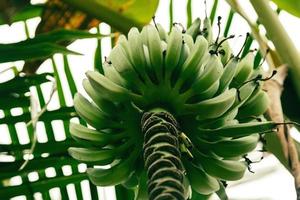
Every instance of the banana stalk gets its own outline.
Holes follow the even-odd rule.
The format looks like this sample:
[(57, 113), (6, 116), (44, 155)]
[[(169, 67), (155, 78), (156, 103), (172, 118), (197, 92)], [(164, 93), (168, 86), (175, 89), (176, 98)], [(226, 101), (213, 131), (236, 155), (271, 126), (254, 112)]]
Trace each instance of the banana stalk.
[(187, 197), (187, 188), (184, 187), (184, 168), (181, 159), (181, 154), (179, 148), (179, 139), (178, 141), (179, 132), (178, 124), (174, 117), (168, 112), (162, 109), (155, 109), (151, 111), (144, 113), (141, 121), (142, 127), (142, 131), (144, 135), (144, 157), (145, 169), (147, 170), (148, 180), (148, 186), (149, 200), (158, 199), (172, 199), (185, 200)]

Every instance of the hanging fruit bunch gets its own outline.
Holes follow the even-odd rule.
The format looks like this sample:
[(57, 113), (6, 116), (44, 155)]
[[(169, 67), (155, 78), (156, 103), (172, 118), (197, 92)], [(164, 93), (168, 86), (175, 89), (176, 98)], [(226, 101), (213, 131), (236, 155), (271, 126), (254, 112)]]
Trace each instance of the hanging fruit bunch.
[[(122, 184), (127, 187), (137, 190), (138, 199), (189, 199), (192, 190), (200, 194), (209, 195), (219, 190), (221, 182), (229, 180), (237, 180), (242, 178), (248, 166), (244, 156), (255, 148), (259, 138), (259, 134), (272, 131), (276, 126), (275, 122), (261, 121), (268, 105), (268, 96), (261, 88), (261, 70), (253, 68), (254, 57), (253, 52), (249, 52), (243, 59), (232, 55), (228, 42), (229, 38), (218, 38), (213, 42), (209, 19), (205, 19), (204, 26), (201, 30), (198, 18), (186, 32), (183, 28), (175, 24), (169, 35), (159, 24), (145, 26), (140, 33), (136, 27), (130, 30), (127, 37), (122, 35), (106, 60), (103, 64), (104, 75), (92, 70), (86, 73), (87, 79), (83, 81), (83, 85), (92, 102), (88, 100), (80, 94), (75, 95), (74, 104), (77, 112), (92, 128), (71, 122), (70, 131), (74, 139), (84, 146), (80, 148), (69, 148), (72, 157), (80, 161), (99, 166), (87, 169), (88, 176), (93, 183), (100, 186), (108, 186)], [(143, 185), (147, 185), (147, 191), (140, 191), (144, 189)], [(101, 167), (109, 164), (111, 167)]]

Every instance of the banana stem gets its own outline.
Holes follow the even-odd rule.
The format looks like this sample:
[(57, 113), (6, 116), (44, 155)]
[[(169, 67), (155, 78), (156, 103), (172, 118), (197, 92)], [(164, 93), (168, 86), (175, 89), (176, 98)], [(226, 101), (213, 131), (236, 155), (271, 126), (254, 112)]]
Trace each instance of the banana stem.
[(268, 56), (267, 51), (270, 50), (268, 45), (267, 42), (268, 41), (267, 38), (260, 34), (259, 29), (256, 23), (253, 22), (248, 15), (242, 8), (238, 0), (226, 0), (227, 2), (235, 12), (237, 12), (240, 16), (244, 18), (248, 24), (251, 30), (251, 33), (252, 35), (258, 43), (260, 48), (261, 53), (266, 56), (266, 60), (270, 68), (273, 69), (277, 64), (276, 59), (277, 61), (277, 57), (273, 57), (272, 53), (271, 55), (270, 53)]
[[(291, 173), (294, 177), (295, 184), (297, 195), (297, 199), (300, 199), (300, 165), (299, 158), (296, 145), (290, 134), (289, 126), (286, 124), (282, 124), (285, 126), (278, 126), (278, 131), (276, 135), (271, 134), (265, 135), (266, 142), (268, 150), (277, 156), (277, 157)], [(268, 116), (270, 117), (272, 121), (277, 122), (284, 122), (284, 117), (281, 105), (280, 97), (281, 97), (283, 83), (285, 79), (287, 71), (286, 66), (281, 66), (283, 67), (278, 68), (279, 73), (277, 77), (272, 80), (265, 83), (263, 88), (266, 89), (270, 98), (272, 101), (270, 106), (267, 111)]]
[(259, 18), (259, 20), (264, 26), (267, 32), (268, 36), (273, 43), (275, 47), (278, 52), (280, 57), (285, 64), (287, 64), (290, 69), (293, 82), (296, 89), (296, 93), (300, 99), (300, 84), (298, 84), (300, 75), (300, 60), (299, 53), (280, 21), (278, 16), (274, 10), (273, 11), (269, 4), (269, 1), (265, 0), (250, 0), (250, 1), (256, 12)]
[(174, 117), (169, 113), (162, 109), (155, 109), (148, 112), (144, 113), (141, 121), (142, 129), (144, 136), (144, 164), (147, 171), (148, 181), (147, 183), (148, 189), (149, 200), (158, 199), (172, 199), (185, 200), (186, 189), (184, 186), (184, 168), (180, 158), (181, 156), (179, 149), (179, 143), (178, 136), (179, 138), (178, 124)]

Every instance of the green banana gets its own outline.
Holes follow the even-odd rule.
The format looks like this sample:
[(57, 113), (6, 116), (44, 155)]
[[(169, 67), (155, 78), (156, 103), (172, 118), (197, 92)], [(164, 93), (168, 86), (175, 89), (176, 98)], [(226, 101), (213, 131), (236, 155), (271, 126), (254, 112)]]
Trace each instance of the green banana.
[(72, 137), (76, 140), (82, 143), (86, 143), (86, 144), (100, 148), (106, 146), (111, 143), (122, 139), (126, 138), (126, 134), (121, 133), (115, 134), (106, 133), (91, 129), (82, 125), (73, 123), (70, 123), (70, 132)]
[(116, 105), (112, 102), (106, 99), (105, 99), (96, 92), (96, 91), (91, 85), (88, 79), (84, 79), (83, 82), (83, 87), (87, 93), (91, 98), (95, 104), (96, 104), (98, 108), (108, 115), (117, 111), (117, 105)]
[(211, 22), (209, 18), (207, 17), (206, 17), (203, 22), (203, 30), (202, 32), (204, 33), (202, 33), (204, 37), (205, 37), (209, 44), (212, 44), (213, 42), (213, 36)]
[[(179, 60), (176, 68), (173, 71), (170, 79), (171, 83), (171, 86), (174, 86), (175, 82), (179, 79), (181, 68), (177, 66), (181, 66), (182, 66), (184, 62), (185, 62), (188, 57), (190, 53), (190, 49), (187, 44), (183, 41), (183, 42), (180, 54)], [(168, 73), (167, 71), (166, 74)], [(167, 81), (167, 78), (166, 79)]]
[(216, 81), (216, 82), (212, 84), (209, 88), (199, 94), (198, 95), (198, 91), (195, 92), (195, 96), (193, 96), (189, 98), (188, 98), (186, 102), (191, 104), (195, 102), (199, 102), (200, 101), (209, 99), (213, 97), (215, 97), (213, 96), (217, 93), (219, 86), (220, 82), (218, 81)]
[(118, 185), (126, 181), (131, 174), (132, 174), (133, 162), (136, 157), (137, 151), (135, 150), (127, 159), (123, 160), (122, 160), (118, 163), (112, 166), (108, 169), (94, 168), (89, 168), (87, 169), (87, 173), (90, 179), (95, 185), (104, 186)]
[(121, 184), (128, 189), (134, 189), (139, 183), (139, 177), (137, 173), (135, 172), (134, 172)]
[(224, 180), (232, 180), (230, 181), (242, 179), (241, 178), (243, 177), (247, 167), (246, 163), (236, 160), (228, 160), (216, 159), (212, 157), (200, 156), (196, 159), (201, 159), (201, 165), (206, 172), (210, 175), (219, 179)]
[(217, 81), (211, 85), (208, 89), (204, 91), (200, 94), (199, 93), (199, 97), (201, 95), (202, 98), (199, 100), (205, 99), (209, 99), (214, 97), (217, 92), (219, 87), (220, 82), (219, 80)]
[(209, 128), (214, 129), (222, 127), (226, 125), (233, 124), (235, 124), (237, 120), (235, 120), (236, 117), (238, 113), (238, 107), (233, 107), (233, 106), (220, 117), (217, 118), (213, 120), (200, 120), (198, 121), (202, 124), (198, 127), (205, 128)]
[(259, 89), (257, 85), (251, 82), (245, 84), (238, 89), (238, 94), (235, 101), (234, 106), (235, 108), (239, 108), (245, 104), (245, 103), (252, 97), (250, 96), (257, 92), (255, 91), (259, 91)]
[(268, 107), (270, 101), (267, 94), (263, 91), (261, 90), (258, 92), (252, 97), (240, 108), (238, 116), (240, 118), (252, 116), (259, 116), (265, 113)]
[(190, 50), (192, 50), (194, 45), (194, 41), (191, 35), (184, 33), (185, 34), (181, 34), (183, 35), (183, 39), (184, 43), (186, 43), (188, 46)]
[(183, 44), (182, 35), (181, 31), (175, 26), (173, 26), (169, 37), (168, 42), (165, 59), (165, 64), (166, 78), (169, 79), (172, 72), (175, 69), (179, 62)]
[(221, 58), (221, 61), (223, 65), (226, 65), (227, 63), (230, 59), (232, 55), (232, 51), (229, 44), (228, 39), (223, 38), (222, 36), (220, 39), (221, 42), (223, 39), (224, 43), (223, 41), (220, 47), (219, 46), (219, 50), (218, 52)]
[(200, 18), (197, 18), (191, 25), (187, 30), (186, 33), (187, 34), (191, 35), (194, 40), (195, 40), (197, 36), (198, 36), (200, 32), (200, 28), (201, 22)]
[(102, 147), (107, 145), (110, 141), (111, 139), (112, 138), (107, 135), (109, 134), (102, 133), (98, 131), (91, 129), (79, 124), (70, 123), (70, 132), (72, 137), (76, 140), (80, 140), (89, 142), (93, 145), (97, 145), (98, 147)]
[(263, 75), (264, 74), (264, 70), (263, 70), (262, 66), (258, 66), (258, 67), (254, 69), (251, 75), (250, 79), (253, 79), (259, 75)]
[(86, 99), (81, 95), (78, 93), (77, 93), (74, 98), (74, 106), (76, 111), (79, 115), (81, 117), (85, 119), (87, 123), (98, 129), (111, 128), (115, 127), (119, 127), (119, 123), (108, 118), (108, 116), (106, 115), (99, 109), (94, 105), (92, 104)]
[(230, 89), (219, 95), (211, 99), (205, 100), (198, 103), (192, 104), (185, 104), (184, 106), (184, 110), (181, 114), (191, 114), (189, 113), (197, 114), (197, 118), (200, 119), (204, 119), (215, 118), (219, 117), (227, 111), (233, 104), (236, 97), (236, 89)]
[(200, 133), (205, 135), (209, 134), (213, 137), (214, 135), (218, 136), (229, 137), (244, 137), (252, 134), (268, 132), (276, 128), (277, 124), (274, 122), (266, 121), (268, 122), (252, 122), (239, 124), (229, 125), (224, 126), (220, 128), (214, 129), (208, 129), (198, 128), (198, 129)]
[(201, 194), (202, 194), (206, 195), (211, 194), (216, 191), (219, 190), (219, 185), (217, 179), (209, 175), (202, 169), (198, 166), (195, 165), (191, 162), (184, 159), (183, 160), (184, 166), (186, 167), (187, 175), (189, 179), (192, 189)]
[(224, 71), (220, 79), (220, 84), (218, 93), (221, 93), (225, 91), (229, 86), (231, 82), (234, 77), (237, 67), (238, 61), (234, 58), (228, 62), (224, 68)]
[[(125, 37), (121, 37), (121, 41), (119, 41), (120, 45), (115, 46), (112, 50), (108, 58), (112, 65), (121, 76), (126, 80), (132, 84), (135, 82), (141, 84), (141, 80), (140, 80), (135, 72), (131, 62), (130, 60), (130, 56), (127, 52), (129, 47), (128, 46), (127, 48), (128, 44)], [(126, 46), (126, 48), (123, 47)]]
[(130, 49), (127, 39), (125, 35), (121, 34), (121, 36), (120, 34), (117, 41), (120, 46), (122, 46), (126, 53), (127, 54), (130, 50)]
[(183, 44), (181, 49), (180, 56), (178, 63), (178, 66), (182, 66), (184, 62), (185, 62), (188, 57), (190, 53), (190, 49), (187, 43), (183, 41)]
[(228, 124), (228, 122), (233, 120), (237, 115), (240, 107), (248, 100), (255, 91), (257, 88), (258, 87), (254, 84), (250, 82), (246, 84), (245, 84), (238, 89), (238, 93), (237, 95), (234, 103), (229, 110), (220, 117), (217, 118), (213, 120), (210, 120), (210, 122), (206, 121), (202, 121), (202, 124), (206, 124), (206, 127), (217, 128), (222, 126)]
[(125, 88), (112, 82), (111, 80), (99, 73), (91, 71), (88, 71), (86, 74), (93, 88), (97, 91), (101, 92), (101, 95), (105, 98), (116, 102), (125, 101), (131, 96), (133, 99), (137, 100), (141, 98), (138, 94), (134, 94)]
[(106, 149), (100, 150), (98, 149), (84, 148), (70, 147), (68, 150), (69, 153), (73, 158), (83, 162), (90, 162), (95, 163), (101, 165), (107, 165), (112, 163), (115, 159), (116, 154), (114, 149)]
[(163, 54), (166, 52), (167, 48), (167, 43), (165, 41), (161, 41), (162, 50)]
[(141, 33), (142, 36), (144, 40), (146, 46), (148, 47), (149, 55), (151, 66), (152, 67), (157, 78), (161, 76), (162, 69), (161, 68), (163, 61), (163, 56), (162, 47), (160, 39), (159, 34), (155, 27), (150, 25), (148, 25), (144, 27)]
[(116, 71), (115, 67), (112, 66), (106, 62), (104, 62), (103, 67), (104, 72), (105, 76), (111, 80), (115, 83), (124, 87), (126, 87), (128, 84), (124, 78), (119, 74), (120, 73)]
[(210, 56), (208, 59), (208, 61), (204, 67), (204, 69), (200, 72), (199, 76), (193, 84), (191, 88), (200, 93), (207, 88), (211, 87), (213, 84), (219, 80), (223, 73), (223, 66), (218, 56), (214, 55), (210, 55)]
[(194, 45), (191, 50), (190, 54), (184, 63), (181, 68), (182, 70), (180, 73), (180, 79), (179, 79), (177, 88), (180, 88), (183, 83), (188, 79), (192, 79), (193, 80), (196, 76), (199, 70), (199, 65), (200, 67), (202, 63), (206, 53), (207, 53), (207, 50), (208, 44), (205, 38), (201, 36), (198, 36)]
[(235, 75), (232, 82), (232, 86), (236, 87), (241, 85), (242, 84), (249, 79), (253, 71), (254, 55), (252, 52), (250, 52), (238, 63)]
[(149, 50), (148, 45), (147, 47), (144, 43), (143, 47), (143, 51), (145, 59), (146, 65), (146, 69), (148, 73), (148, 75), (151, 81), (152, 82), (156, 84), (158, 83), (158, 78), (157, 78), (153, 68), (152, 67), (151, 63)]
[(130, 176), (132, 168), (130, 165), (130, 163), (123, 161), (123, 162), (112, 167), (108, 169), (93, 168), (89, 168), (87, 169), (87, 173), (90, 179), (95, 185), (104, 186), (108, 186), (121, 184), (123, 182)]
[(163, 41), (167, 41), (168, 40), (168, 36), (166, 31), (165, 30), (162, 26), (161, 24), (156, 24), (157, 29), (161, 40)]
[(145, 60), (143, 45), (142, 39), (139, 32), (137, 28), (133, 28), (129, 31), (128, 35), (129, 53), (130, 57), (135, 69), (137, 72), (147, 84), (151, 82), (149, 78), (147, 66), (147, 64)]
[(221, 157), (226, 158), (230, 158), (239, 156), (244, 155), (253, 150), (254, 150), (257, 145), (259, 139), (259, 135), (258, 134), (254, 134), (245, 137), (226, 140), (218, 142), (210, 146), (210, 147), (215, 154)]

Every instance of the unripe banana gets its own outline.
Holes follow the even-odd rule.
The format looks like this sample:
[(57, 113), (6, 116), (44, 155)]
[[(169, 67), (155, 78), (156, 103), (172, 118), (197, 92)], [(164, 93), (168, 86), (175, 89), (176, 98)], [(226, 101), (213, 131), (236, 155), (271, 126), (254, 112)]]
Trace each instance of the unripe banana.
[[(200, 94), (204, 101), (204, 99), (209, 99), (214, 97), (218, 90), (220, 82), (218, 79), (216, 82), (212, 84), (209, 88)], [(201, 98), (200, 100), (202, 100)]]
[(89, 168), (87, 169), (87, 173), (91, 181), (96, 185), (102, 186), (106, 186), (117, 185), (123, 183), (130, 175), (132, 170), (132, 166), (130, 165), (129, 161), (124, 161), (108, 169), (93, 168)]
[(238, 105), (234, 106), (234, 105), (220, 117), (217, 118), (212, 120), (211, 119), (207, 120), (200, 120), (202, 125), (201, 124), (201, 128), (211, 128), (213, 129), (222, 127), (226, 125), (228, 125), (234, 122), (233, 120), (235, 119), (238, 113)]
[(180, 58), (181, 51), (183, 43), (181, 31), (175, 26), (173, 26), (169, 37), (166, 53), (165, 59), (165, 63), (166, 77), (169, 78), (170, 78), (171, 72), (175, 69), (179, 62)]
[(211, 99), (206, 100), (198, 103), (192, 104), (185, 104), (184, 107), (185, 110), (182, 112), (185, 114), (197, 114), (197, 118), (199, 119), (203, 119), (216, 118), (220, 116), (226, 112), (233, 104), (235, 99), (236, 94), (236, 90), (234, 89), (230, 89), (219, 95)]
[(220, 79), (220, 85), (218, 93), (221, 93), (225, 91), (229, 86), (235, 74), (237, 67), (238, 62), (235, 58), (231, 60), (230, 59), (229, 64), (228, 62), (224, 68), (224, 71)]
[(127, 181), (126, 179), (122, 185), (128, 189), (133, 189), (138, 185), (139, 181), (138, 178), (139, 180), (138, 174), (137, 176), (136, 172), (134, 172), (128, 177)]
[(188, 161), (185, 161), (184, 164), (186, 168), (188, 177), (192, 188), (197, 192), (201, 194), (207, 195), (219, 190), (219, 184), (217, 180), (217, 179), (209, 175), (199, 166), (195, 166), (192, 162)]
[(217, 155), (224, 158), (230, 158), (239, 156), (244, 155), (253, 150), (254, 150), (257, 145), (259, 137), (259, 135), (258, 134), (254, 134), (249, 136), (244, 137), (221, 141), (214, 144), (209, 147), (211, 147), (213, 152)]
[(128, 36), (128, 43), (130, 48), (129, 51), (130, 53), (130, 57), (135, 68), (137, 72), (142, 78), (142, 79), (148, 83), (150, 82), (148, 73), (149, 73), (148, 69), (147, 68), (147, 64), (145, 60), (144, 52), (143, 43), (141, 36), (137, 28), (133, 28), (129, 31)]
[(124, 78), (119, 74), (120, 73), (116, 71), (115, 67), (114, 67), (110, 64), (106, 62), (104, 62), (103, 67), (104, 72), (105, 76), (111, 80), (115, 83), (124, 87), (124, 86), (128, 85), (128, 84)]
[(232, 83), (232, 86), (239, 86), (243, 83), (250, 78), (251, 75), (253, 71), (254, 55), (252, 52), (250, 52), (238, 63), (236, 73)]
[(90, 179), (95, 185), (104, 186), (117, 185), (122, 183), (126, 181), (131, 174), (133, 173), (132, 170), (134, 166), (134, 161), (139, 153), (139, 149), (135, 149), (130, 155), (130, 156), (125, 159), (120, 161), (112, 166), (108, 169), (92, 168), (88, 168), (87, 170), (87, 174), (88, 174)]
[(109, 113), (113, 113), (117, 111), (117, 106), (112, 102), (106, 99), (105, 99), (101, 96), (99, 96), (97, 91), (93, 88), (88, 80), (89, 79), (84, 79), (83, 82), (83, 87), (87, 93), (91, 98), (93, 101), (97, 106), (97, 107), (105, 113), (109, 115)]
[(190, 35), (185, 33), (184, 35), (183, 33), (183, 40), (188, 46), (190, 50), (193, 49), (194, 44), (194, 40), (193, 39), (191, 35), (190, 37)]
[(205, 38), (201, 36), (197, 37), (197, 38), (195, 43), (191, 50), (191, 52), (190, 54), (182, 66), (182, 71), (180, 74), (180, 78), (178, 83), (180, 86), (189, 78), (193, 80), (196, 76), (199, 70), (199, 65), (200, 67), (203, 62), (203, 58), (204, 58), (207, 51), (208, 44)]
[(263, 91), (261, 90), (258, 92), (241, 107), (239, 111), (238, 117), (240, 118), (252, 116), (259, 116), (265, 113), (267, 109), (269, 104), (269, 100), (268, 95)]
[(162, 26), (161, 24), (156, 24), (156, 26), (158, 30), (159, 35), (161, 40), (166, 41), (167, 41), (169, 36), (168, 36), (166, 31), (165, 30)]
[(162, 50), (164, 53), (167, 49), (167, 43), (165, 41), (161, 41)]
[(128, 100), (128, 96), (127, 95), (123, 95), (127, 93), (128, 95), (138, 99), (140, 97), (137, 95), (132, 93), (126, 89), (114, 83), (109, 79), (101, 74), (96, 72), (89, 71), (86, 74), (93, 88), (97, 91), (101, 92), (102, 97), (116, 102), (124, 101)]
[(237, 96), (233, 107), (235, 108), (239, 108), (245, 104), (251, 97), (251, 95), (252, 95), (258, 91), (260, 91), (260, 90), (256, 84), (252, 82), (250, 82), (245, 84), (238, 89), (238, 94)]
[(152, 82), (156, 84), (158, 83), (158, 78), (157, 78), (154, 70), (151, 64), (150, 56), (148, 47), (145, 45), (143, 45), (143, 51), (145, 59), (146, 65), (146, 70), (151, 81)]
[(262, 66), (258, 66), (258, 67), (254, 69), (251, 75), (250, 79), (252, 79), (258, 76), (259, 75), (263, 75), (264, 74), (264, 70), (263, 70)]
[(218, 136), (229, 137), (244, 137), (253, 134), (259, 133), (263, 133), (267, 132), (276, 128), (277, 124), (273, 122), (251, 122), (247, 123), (237, 124), (231, 125), (227, 125), (220, 128), (214, 129), (208, 129), (198, 128), (198, 129), (201, 134), (206, 134), (204, 135), (211, 134), (213, 138), (214, 135)]
[(223, 66), (218, 56), (214, 55), (210, 55), (210, 56), (208, 59), (208, 61), (203, 68), (205, 68), (199, 72), (199, 75), (195, 82), (193, 83), (192, 88), (196, 91), (200, 93), (204, 91), (203, 90), (210, 87), (216, 82), (219, 80), (223, 73)]
[(178, 66), (182, 66), (184, 62), (185, 62), (188, 57), (190, 53), (190, 49), (187, 43), (183, 41), (183, 44), (181, 49), (180, 56), (178, 64)]
[(162, 56), (163, 58), (163, 53), (160, 39), (159, 34), (155, 27), (150, 25), (148, 25), (144, 27), (141, 33), (144, 39), (144, 42), (147, 47), (148, 47), (149, 55), (151, 66), (154, 70), (156, 74), (156, 77), (161, 77), (162, 68), (161, 68), (163, 61)]
[[(223, 65), (226, 65), (227, 61), (228, 62), (232, 55), (232, 51), (229, 44), (228, 40), (225, 39), (224, 43), (223, 41), (222, 43), (218, 50), (220, 52), (218, 52), (221, 58), (221, 63), (222, 61)], [(224, 38), (222, 37), (220, 37), (220, 41), (224, 40)]]
[(186, 33), (187, 34), (191, 35), (194, 40), (195, 40), (197, 36), (198, 36), (200, 32), (200, 28), (201, 22), (200, 18), (197, 18), (191, 25), (187, 30)]
[(211, 23), (210, 19), (206, 17), (203, 22), (203, 36), (205, 37), (209, 44), (212, 44), (213, 42), (213, 36)]
[[(179, 60), (177, 66), (173, 71), (170, 77), (171, 85), (172, 86), (174, 86), (175, 82), (175, 81), (179, 79), (181, 69), (180, 66), (182, 66), (184, 62), (185, 62), (188, 57), (190, 53), (190, 50), (187, 44), (183, 41), (183, 42), (180, 54)], [(166, 72), (167, 76), (165, 77), (168, 77), (168, 72)]]
[(218, 90), (220, 82), (218, 81), (220, 80), (217, 81), (210, 86), (209, 88), (204, 91), (189, 98), (188, 99), (186, 102), (188, 103), (192, 103), (197, 102), (204, 100), (209, 99), (213, 97), (214, 97)]
[(115, 159), (115, 150), (111, 149), (102, 150), (96, 149), (80, 148), (72, 147), (68, 149), (69, 154), (74, 158), (80, 161), (84, 162), (93, 163), (101, 165), (107, 165), (112, 163)]
[(202, 162), (201, 163), (205, 171), (210, 175), (219, 179), (224, 180), (232, 180), (230, 181), (241, 179), (243, 176), (247, 168), (246, 163), (239, 161), (234, 160), (230, 160), (216, 159), (212, 157), (201, 156), (201, 158), (199, 155), (199, 160), (200, 158)]
[(112, 50), (111, 53), (108, 58), (111, 63), (118, 73), (127, 80), (127, 81), (132, 83), (132, 81), (139, 81), (137, 76), (132, 66), (132, 63), (131, 63), (129, 54), (127, 53), (125, 48), (124, 47), (125, 45), (123, 44), (122, 46), (122, 42), (124, 43), (125, 38), (123, 41), (121, 39), (120, 45), (115, 46)]
[(85, 126), (73, 123), (70, 123), (70, 132), (72, 137), (76, 140), (87, 145), (96, 147), (100, 148), (108, 145), (116, 141), (123, 139), (127, 137), (126, 134), (121, 133), (113, 134), (102, 132), (85, 127)]
[(78, 93), (77, 93), (74, 98), (74, 104), (76, 112), (78, 113), (80, 117), (84, 118), (89, 124), (96, 128), (101, 129), (113, 127), (118, 127), (118, 122), (113, 121), (99, 109), (94, 105), (92, 104), (86, 99), (81, 95)]

